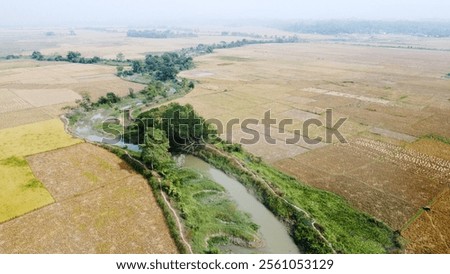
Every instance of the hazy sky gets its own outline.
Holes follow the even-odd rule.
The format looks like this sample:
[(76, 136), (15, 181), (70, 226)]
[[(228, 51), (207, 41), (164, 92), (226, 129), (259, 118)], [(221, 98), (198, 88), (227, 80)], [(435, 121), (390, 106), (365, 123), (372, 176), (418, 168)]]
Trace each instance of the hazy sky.
[(389, 1), (373, 0), (223, 0), (219, 1), (191, 0), (184, 1), (176, 0), (155, 1), (151, 0), (43, 0), (0, 0), (0, 26), (61, 25), (88, 25), (92, 24), (128, 26), (161, 23), (169, 23), (178, 24), (190, 21), (202, 22), (210, 20), (220, 21), (225, 19), (229, 22), (238, 19), (293, 19), (297, 20), (310, 19), (405, 19), (414, 20), (429, 19), (450, 20), (450, 0), (393, 0)]

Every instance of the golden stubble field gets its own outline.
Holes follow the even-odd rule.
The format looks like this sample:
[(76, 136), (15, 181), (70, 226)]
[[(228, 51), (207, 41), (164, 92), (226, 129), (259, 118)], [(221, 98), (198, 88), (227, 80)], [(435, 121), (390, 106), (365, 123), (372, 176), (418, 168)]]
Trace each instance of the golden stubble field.
[[(279, 140), (275, 146), (262, 141), (244, 147), (284, 171), (311, 185), (337, 193), (345, 198), (354, 206), (380, 219), (395, 229), (404, 231), (409, 220), (415, 216), (421, 208), (428, 205), (449, 186), (450, 178), (449, 145), (421, 137), (431, 133), (450, 138), (450, 80), (443, 76), (449, 72), (450, 52), (442, 51), (384, 48), (332, 44), (306, 43), (285, 45), (263, 45), (218, 51), (214, 54), (196, 58), (197, 69), (181, 73), (185, 77), (195, 79), (199, 82), (193, 92), (178, 101), (191, 104), (205, 117), (218, 119), (224, 124), (234, 118), (255, 118), (261, 120), (269, 109), (274, 119), (290, 118), (295, 121), (293, 125), (285, 126), (286, 132), (282, 133), (277, 125), (271, 126), (271, 136)], [(305, 120), (313, 118), (325, 121), (325, 110), (329, 108), (333, 109), (334, 121), (341, 117), (348, 119), (340, 129), (349, 144), (338, 144), (336, 137), (333, 145), (324, 144), (310, 145), (303, 141), (289, 145), (285, 143), (286, 138), (292, 137), (293, 129), (302, 129), (301, 125)], [(408, 252), (425, 252), (414, 244), (419, 240), (416, 233), (405, 233)], [(234, 125), (232, 140), (240, 143), (241, 137), (252, 137)], [(324, 136), (325, 126), (311, 126), (309, 137)], [(259, 125), (252, 128), (264, 135), (264, 128)], [(444, 252), (441, 248), (429, 248), (427, 252)], [(435, 224), (444, 232), (446, 221)]]

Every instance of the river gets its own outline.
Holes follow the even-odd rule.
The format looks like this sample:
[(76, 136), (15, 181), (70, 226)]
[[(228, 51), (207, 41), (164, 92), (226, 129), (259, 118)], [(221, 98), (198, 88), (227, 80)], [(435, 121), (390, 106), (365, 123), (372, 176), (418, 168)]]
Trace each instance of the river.
[(254, 249), (231, 245), (225, 247), (223, 251), (240, 254), (245, 253), (278, 254), (298, 254), (300, 251), (288, 233), (287, 228), (261, 203), (251, 194), (247, 190), (244, 186), (235, 179), (229, 176), (200, 159), (193, 156), (186, 156), (184, 160), (184, 167), (195, 170), (208, 178), (224, 187), (237, 206), (241, 211), (249, 213), (253, 222), (260, 226), (259, 231), (261, 237), (264, 243), (262, 247)]

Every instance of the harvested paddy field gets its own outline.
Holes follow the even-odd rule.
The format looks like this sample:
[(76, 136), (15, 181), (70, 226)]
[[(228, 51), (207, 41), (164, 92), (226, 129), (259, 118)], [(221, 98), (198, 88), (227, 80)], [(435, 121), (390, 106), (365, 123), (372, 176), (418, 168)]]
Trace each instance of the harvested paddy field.
[(404, 237), (408, 240), (406, 251), (409, 253), (426, 253), (435, 254), (437, 253), (450, 254), (450, 189), (446, 188), (429, 206), (426, 210), (421, 210), (420, 214), (417, 219), (412, 222), (402, 233)]
[(447, 187), (450, 180), (450, 161), (437, 158), (377, 141), (365, 139), (355, 139), (346, 144), (333, 145), (300, 155), (294, 158), (280, 161), (275, 164), (279, 169), (295, 176), (300, 180), (316, 187), (334, 192), (344, 197), (356, 207), (385, 222), (393, 228), (399, 230), (421, 208)]
[(73, 138), (64, 132), (62, 122), (56, 119), (43, 122), (6, 129), (0, 130), (0, 187), (2, 190), (0, 193), (0, 223), (21, 215), (54, 202), (52, 195), (48, 192), (44, 186), (34, 175), (24, 157), (34, 154), (69, 146), (75, 144), (80, 143), (80, 140)]
[[(308, 146), (301, 142), (289, 145), (290, 149), (283, 149), (286, 139), (292, 136), (293, 129), (302, 129), (301, 125), (307, 118), (318, 118), (325, 124), (325, 109), (333, 108), (333, 122), (342, 117), (349, 118), (340, 129), (345, 138), (367, 136), (372, 139), (380, 139), (399, 144), (412, 141), (416, 138), (431, 133), (447, 136), (450, 131), (450, 119), (447, 114), (450, 110), (449, 80), (441, 78), (448, 69), (447, 65), (450, 60), (450, 52), (374, 48), (354, 46), (318, 44), (287, 44), (285, 45), (262, 45), (217, 51), (217, 53), (196, 58), (197, 69), (182, 72), (181, 76), (196, 79), (200, 82), (194, 91), (178, 101), (182, 103), (190, 103), (205, 117), (218, 119), (225, 125), (232, 119), (257, 118), (260, 122), (266, 111), (271, 110), (271, 117), (279, 121), (283, 119), (293, 119), (293, 125), (285, 125), (286, 132), (281, 135), (279, 125), (272, 125), (272, 136), (279, 140), (278, 145), (270, 146), (264, 141), (246, 146), (248, 150), (257, 154), (270, 162), (275, 162), (285, 157), (292, 157), (292, 150), (301, 153), (321, 146)], [(310, 137), (324, 136), (325, 127), (310, 126)], [(236, 125), (232, 131), (232, 141), (239, 142), (244, 133)], [(274, 153), (280, 149), (281, 153)]]
[(109, 92), (114, 92), (119, 95), (123, 96), (129, 93), (129, 89), (140, 90), (145, 86), (122, 80), (116, 76), (114, 67), (95, 65), (88, 65), (61, 63), (37, 62), (26, 60), (0, 62), (0, 129), (53, 119), (62, 112), (64, 106), (73, 105), (77, 99), (81, 99), (81, 94), (88, 93), (95, 99)]
[[(122, 80), (115, 75), (116, 71), (115, 66), (75, 64), (60, 62), (34, 62), (22, 60), (16, 61), (2, 61), (4, 65), (0, 71), (0, 88), (4, 89), (23, 90), (51, 90), (60, 89), (64, 92), (73, 91), (79, 94), (85, 92), (89, 93), (92, 97), (96, 98), (109, 92), (114, 92), (122, 96), (128, 94), (130, 88), (137, 90), (143, 89), (143, 85), (129, 82)], [(66, 102), (73, 101), (73, 98), (69, 96)], [(23, 62), (24, 66), (18, 68), (14, 68)], [(39, 92), (45, 99), (45, 93)], [(24, 93), (29, 96), (31, 91)]]
[(163, 215), (145, 179), (114, 155), (98, 147), (88, 144), (80, 144), (71, 147), (34, 155), (27, 158), (36, 177), (44, 184), (55, 199), (55, 203), (0, 225), (0, 253), (177, 253), (175, 242), (171, 238)]
[[(198, 57), (196, 69), (181, 73), (185, 77), (198, 80), (195, 90), (177, 101), (192, 104), (204, 117), (217, 119), (225, 125), (234, 118), (240, 119), (251, 118), (259, 120), (260, 125), (249, 125), (250, 129), (260, 133), (260, 139), (255, 144), (243, 144), (246, 149), (287, 173), (310, 185), (336, 193), (344, 197), (354, 206), (381, 220), (394, 229), (401, 230), (420, 208), (429, 204), (449, 186), (450, 178), (449, 145), (422, 136), (434, 134), (448, 138), (450, 131), (450, 108), (449, 79), (445, 78), (450, 60), (450, 51), (382, 48), (346, 45), (309, 43), (310, 44), (260, 45), (218, 51), (214, 54)], [(333, 111), (333, 124), (341, 117), (348, 118), (339, 130), (348, 143), (340, 145), (335, 137), (332, 145), (323, 142), (313, 146), (301, 138), (297, 143), (287, 145), (286, 140), (293, 137), (296, 129), (302, 130), (302, 124), (310, 118), (319, 119), (324, 125), (326, 110), (330, 107)], [(284, 133), (279, 123), (271, 125), (270, 136), (277, 140), (276, 144), (269, 144), (264, 139), (267, 134), (261, 125), (264, 114), (269, 109), (274, 120), (292, 119), (293, 123), (284, 126)], [(221, 137), (241, 143), (243, 138), (251, 139), (252, 135), (236, 125)], [(309, 138), (325, 137), (326, 125), (309, 127)], [(417, 238), (410, 240), (409, 246), (415, 246)], [(438, 248), (427, 252), (443, 252)], [(426, 249), (414, 249), (422, 253)]]

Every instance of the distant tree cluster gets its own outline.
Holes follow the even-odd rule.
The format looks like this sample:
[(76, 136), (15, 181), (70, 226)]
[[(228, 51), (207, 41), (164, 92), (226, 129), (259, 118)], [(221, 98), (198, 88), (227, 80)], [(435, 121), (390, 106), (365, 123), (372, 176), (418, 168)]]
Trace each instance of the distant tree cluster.
[(112, 105), (117, 103), (121, 101), (121, 98), (114, 93), (113, 92), (109, 92), (105, 95), (107, 96), (102, 96), (98, 99), (97, 103), (94, 104), (94, 106), (104, 105), (105, 104)]
[(188, 57), (185, 55), (172, 52), (170, 53), (165, 53), (161, 55), (147, 55), (144, 61), (132, 61), (132, 73), (146, 73), (152, 75), (155, 80), (162, 81), (174, 80), (179, 71), (187, 70), (193, 67), (193, 61), (192, 57)]
[(66, 61), (74, 63), (91, 64), (97, 63), (101, 61), (101, 58), (97, 57), (97, 56), (90, 58), (82, 57), (80, 52), (69, 51), (66, 57), (66, 60), (59, 60), (62, 61)]
[(446, 37), (450, 37), (450, 24), (447, 22), (423, 22), (401, 21), (364, 21), (342, 20), (323, 20), (325, 21), (305, 22), (299, 22), (294, 24), (282, 26), (284, 30), (302, 33), (313, 33), (329, 35), (358, 33), (363, 34), (400, 34), (420, 36)]
[(275, 36), (271, 39), (259, 40), (253, 40), (245, 39), (229, 42), (223, 41), (219, 43), (215, 43), (211, 45), (200, 44), (196, 47), (184, 48), (181, 52), (185, 55), (189, 56), (193, 56), (207, 54), (212, 53), (215, 49), (219, 49), (234, 48), (241, 47), (246, 45), (259, 44), (283, 43), (297, 43), (301, 40), (296, 36), (290, 36), (286, 37), (286, 36), (281, 37)]
[(31, 56), (31, 58), (36, 60), (40, 61), (44, 60), (44, 57), (41, 52), (37, 51), (34, 51)]
[(121, 98), (113, 92), (109, 92), (105, 95), (107, 96), (102, 96), (95, 102), (93, 102), (89, 94), (85, 93), (86, 94), (82, 94), (82, 99), (77, 100), (76, 103), (85, 111), (90, 111), (93, 109), (102, 105), (109, 105), (111, 106), (121, 101)]
[(98, 63), (103, 60), (102, 59), (98, 57), (89, 58), (83, 57), (82, 58), (81, 53), (72, 51), (69, 51), (66, 56), (67, 57), (64, 57), (60, 55), (44, 56), (41, 52), (37, 51), (35, 51), (31, 54), (31, 58), (40, 61), (62, 61), (75, 63), (90, 64)]
[(140, 31), (136, 30), (130, 30), (126, 33), (128, 37), (136, 37), (151, 38), (158, 39), (177, 38), (196, 37), (198, 36), (194, 33), (190, 32), (176, 32), (169, 30), (144, 30)]
[(18, 55), (8, 55), (4, 58), (7, 60), (19, 59), (22, 57)]
[(221, 36), (227, 36), (244, 37), (249, 37), (257, 39), (267, 38), (271, 38), (266, 35), (265, 36), (253, 33), (237, 32), (233, 32), (223, 31), (222, 33), (221, 31)]

